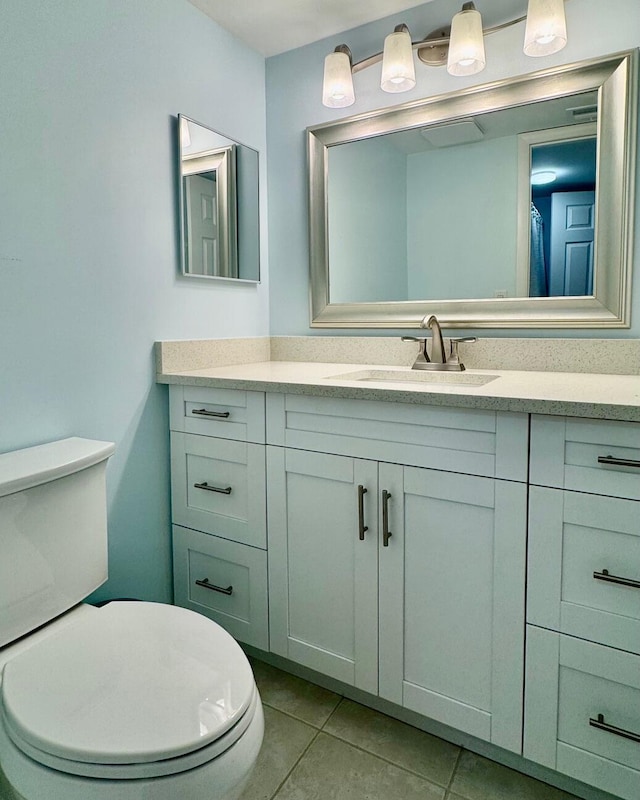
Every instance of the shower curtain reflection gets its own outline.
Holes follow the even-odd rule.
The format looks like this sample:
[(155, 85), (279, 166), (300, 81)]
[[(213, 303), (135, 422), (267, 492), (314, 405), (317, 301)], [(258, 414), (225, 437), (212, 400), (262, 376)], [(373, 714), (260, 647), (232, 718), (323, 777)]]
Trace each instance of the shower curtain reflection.
[(530, 212), (531, 217), (530, 222), (530, 278), (529, 297), (548, 297), (548, 283), (544, 252), (544, 242), (543, 219), (538, 210), (532, 202)]

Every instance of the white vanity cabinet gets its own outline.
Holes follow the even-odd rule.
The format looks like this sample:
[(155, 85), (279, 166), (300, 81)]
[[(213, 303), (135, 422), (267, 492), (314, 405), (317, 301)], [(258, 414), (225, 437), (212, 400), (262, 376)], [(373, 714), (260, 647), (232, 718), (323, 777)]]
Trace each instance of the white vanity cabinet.
[(527, 451), (528, 421), (525, 415), (384, 403), (268, 394), (267, 415), (269, 506), (269, 586), (271, 649), (278, 654), (507, 749), (521, 752)]
[(531, 476), (529, 526), (526, 687), (524, 756), (628, 800), (640, 797), (640, 424), (634, 423), (533, 416), (531, 430)]
[(176, 604), (199, 611), (222, 625), (238, 640), (265, 650), (269, 650), (267, 583), (266, 495), (264, 393), (177, 385), (170, 388), (171, 457), (174, 576), (174, 595)]

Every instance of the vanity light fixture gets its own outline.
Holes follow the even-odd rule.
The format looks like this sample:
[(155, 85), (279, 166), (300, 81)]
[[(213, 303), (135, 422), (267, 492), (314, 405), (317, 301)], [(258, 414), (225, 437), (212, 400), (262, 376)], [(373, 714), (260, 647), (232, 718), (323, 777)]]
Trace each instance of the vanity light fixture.
[(323, 104), (333, 109), (351, 105), (356, 101), (352, 75), (382, 61), (381, 89), (387, 92), (403, 92), (414, 88), (416, 83), (413, 50), (417, 51), (420, 61), (429, 66), (447, 65), (448, 72), (455, 76), (473, 75), (484, 69), (486, 62), (484, 46), (484, 36), (512, 26), (526, 20), (524, 50), (526, 55), (535, 57), (553, 54), (563, 48), (567, 42), (566, 22), (564, 8), (565, 0), (528, 0), (528, 14), (483, 30), (481, 17), (473, 2), (465, 2), (461, 11), (454, 16), (451, 25), (431, 32), (423, 39), (412, 41), (408, 27), (403, 24), (396, 26), (395, 31), (386, 37), (383, 51), (353, 64), (349, 46), (342, 44), (325, 58), (323, 91)]

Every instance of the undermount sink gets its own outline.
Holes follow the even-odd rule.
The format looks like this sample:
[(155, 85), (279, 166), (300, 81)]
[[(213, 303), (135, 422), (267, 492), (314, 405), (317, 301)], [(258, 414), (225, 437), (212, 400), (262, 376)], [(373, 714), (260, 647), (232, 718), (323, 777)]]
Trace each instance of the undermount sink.
[(432, 384), (445, 384), (463, 386), (482, 386), (498, 378), (498, 375), (491, 375), (471, 373), (464, 371), (459, 372), (445, 371), (421, 371), (406, 369), (384, 370), (376, 369), (374, 370), (363, 370), (331, 376), (327, 379), (350, 381), (384, 382), (403, 383)]

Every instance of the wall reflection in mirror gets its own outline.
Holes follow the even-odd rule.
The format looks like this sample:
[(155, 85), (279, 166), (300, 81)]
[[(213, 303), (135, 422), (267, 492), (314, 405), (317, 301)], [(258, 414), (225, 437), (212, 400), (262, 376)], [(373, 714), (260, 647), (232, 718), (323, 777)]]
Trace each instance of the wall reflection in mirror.
[(593, 252), (595, 213), (597, 91), (471, 116), (447, 123), (391, 133), (328, 148), (328, 235), (330, 303), (390, 301), (570, 296), (593, 294)]
[(234, 279), (253, 282), (259, 281), (259, 215), (258, 152), (184, 116), (179, 114), (180, 204), (182, 270), (185, 275), (195, 277)]

